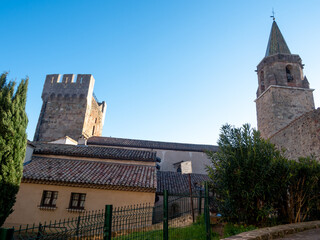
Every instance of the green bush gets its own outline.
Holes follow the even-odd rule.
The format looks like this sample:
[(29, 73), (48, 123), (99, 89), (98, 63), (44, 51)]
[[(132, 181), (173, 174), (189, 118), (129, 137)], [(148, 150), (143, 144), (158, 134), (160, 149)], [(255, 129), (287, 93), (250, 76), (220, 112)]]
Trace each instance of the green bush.
[(243, 225), (237, 225), (229, 223), (225, 225), (224, 230), (224, 236), (225, 238), (228, 237), (239, 234), (243, 232), (251, 231), (256, 229), (256, 227), (252, 225), (247, 226)]
[(262, 139), (259, 132), (251, 128), (247, 123), (240, 128), (236, 128), (226, 125), (221, 128), (221, 132), (218, 143), (219, 147), (219, 151), (215, 153), (207, 152), (212, 161), (212, 166), (207, 167), (208, 173), (213, 182), (211, 186), (214, 193), (214, 200), (217, 206), (217, 210), (222, 216), (225, 221), (233, 223), (241, 223), (259, 225), (266, 225), (291, 222), (297, 222), (319, 218), (320, 194), (320, 163), (310, 158), (302, 158), (298, 161), (287, 160), (277, 148), (267, 140)]
[(28, 120), (25, 112), (26, 98), (28, 80), (22, 80), (15, 93), (15, 82), (6, 82), (7, 74), (2, 74), (0, 77), (0, 227), (4, 222), (9, 214), (13, 211), (12, 208), (15, 202), (15, 197), (18, 191), (22, 174), (22, 165), (25, 154), (27, 140), (26, 129)]
[(288, 178), (288, 189), (286, 209), (285, 215), (290, 223), (297, 222), (301, 222), (307, 220), (320, 220), (320, 163), (310, 157), (307, 158), (301, 158), (297, 161), (290, 161), (290, 174)]
[(207, 153), (212, 161), (212, 166), (208, 168), (208, 172), (213, 181), (213, 189), (218, 207), (218, 211), (227, 222), (237, 223), (258, 224), (263, 224), (274, 210), (274, 202), (277, 202), (280, 196), (285, 193), (286, 180), (289, 170), (288, 162), (274, 146), (274, 145), (260, 137), (260, 133), (252, 128), (247, 124), (240, 128), (234, 128), (229, 125), (222, 126), (220, 137), (218, 143), (219, 147), (219, 151), (215, 153)]

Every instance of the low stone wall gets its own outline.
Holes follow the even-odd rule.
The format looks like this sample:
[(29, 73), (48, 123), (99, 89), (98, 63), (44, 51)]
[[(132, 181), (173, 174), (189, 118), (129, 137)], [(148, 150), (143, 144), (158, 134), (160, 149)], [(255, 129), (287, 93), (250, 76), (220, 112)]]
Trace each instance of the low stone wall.
[(309, 222), (297, 223), (293, 224), (281, 225), (273, 227), (263, 228), (247, 232), (242, 233), (237, 235), (226, 238), (224, 239), (233, 240), (240, 240), (240, 239), (244, 240), (248, 239), (253, 240), (268, 240), (281, 238), (287, 235), (312, 229), (319, 228), (320, 228), (320, 221), (311, 221), (313, 222)]

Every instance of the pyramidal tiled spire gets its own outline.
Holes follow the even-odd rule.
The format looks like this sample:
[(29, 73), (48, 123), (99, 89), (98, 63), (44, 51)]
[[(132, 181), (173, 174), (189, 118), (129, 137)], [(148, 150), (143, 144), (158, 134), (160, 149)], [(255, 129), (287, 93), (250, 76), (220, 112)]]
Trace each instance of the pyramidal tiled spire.
[(268, 43), (265, 57), (276, 54), (280, 53), (285, 54), (291, 54), (291, 53), (285, 41), (284, 37), (283, 37), (277, 24), (274, 20), (273, 22), (269, 39)]

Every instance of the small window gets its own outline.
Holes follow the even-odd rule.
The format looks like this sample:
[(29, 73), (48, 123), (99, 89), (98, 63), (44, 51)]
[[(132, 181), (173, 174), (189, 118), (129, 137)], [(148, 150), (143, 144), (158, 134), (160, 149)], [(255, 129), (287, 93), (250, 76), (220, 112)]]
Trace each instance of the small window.
[(92, 135), (94, 135), (95, 131), (95, 126), (93, 126)]
[(43, 193), (41, 202), (41, 206), (48, 207), (56, 207), (56, 202), (58, 194), (58, 192), (56, 191), (48, 191), (47, 190), (43, 191)]
[(263, 92), (265, 91), (264, 78), (264, 73), (262, 70), (260, 73), (260, 84), (261, 88), (260, 86), (261, 92)]
[(176, 171), (177, 172), (181, 173), (181, 163), (184, 161), (179, 161), (181, 162), (177, 162), (173, 164), (174, 167)]
[(84, 205), (86, 196), (86, 194), (82, 193), (71, 193), (70, 205), (69, 208), (72, 209), (84, 209)]
[(291, 72), (292, 72), (292, 66), (291, 65), (287, 65), (286, 68), (287, 83), (288, 82), (292, 82), (293, 80), (293, 76)]

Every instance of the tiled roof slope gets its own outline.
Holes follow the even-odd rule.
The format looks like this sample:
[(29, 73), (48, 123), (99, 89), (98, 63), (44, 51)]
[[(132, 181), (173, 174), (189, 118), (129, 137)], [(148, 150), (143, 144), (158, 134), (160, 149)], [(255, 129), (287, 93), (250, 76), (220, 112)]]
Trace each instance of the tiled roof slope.
[(36, 147), (33, 154), (63, 155), (66, 156), (86, 157), (106, 159), (127, 160), (143, 161), (154, 162), (156, 159), (156, 152), (148, 151), (135, 150), (115, 148), (105, 147), (89, 146), (85, 145), (77, 146), (79, 145), (57, 144), (48, 143), (32, 142)]
[(33, 156), (32, 161), (24, 167), (22, 182), (30, 182), (63, 185), (81, 186), (106, 189), (117, 189), (155, 192), (156, 188), (156, 171), (155, 167), (150, 166), (132, 165), (81, 160), (61, 159), (42, 157)]
[[(188, 193), (189, 191), (189, 184), (188, 175), (175, 172), (158, 171), (157, 174), (157, 193), (163, 193), (164, 190), (168, 190), (169, 194), (181, 194)], [(193, 192), (196, 190), (194, 186), (196, 182), (196, 185), (200, 186), (200, 184), (206, 181), (210, 181), (210, 179), (207, 175), (201, 174), (191, 174), (191, 184)]]
[(216, 151), (218, 150), (218, 146), (211, 145), (191, 144), (181, 143), (165, 142), (153, 141), (143, 140), (127, 139), (121, 138), (105, 137), (101, 137), (93, 136), (88, 139), (87, 144), (92, 145), (99, 145), (110, 146), (125, 147), (140, 148), (159, 149), (170, 150), (187, 151), (191, 151), (202, 152), (205, 150), (212, 151)]
[(268, 43), (265, 57), (270, 56), (276, 54), (291, 54), (291, 53), (279, 28), (276, 22), (274, 20), (273, 22)]

